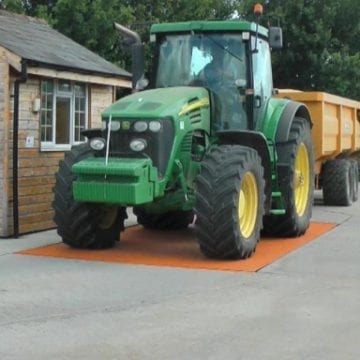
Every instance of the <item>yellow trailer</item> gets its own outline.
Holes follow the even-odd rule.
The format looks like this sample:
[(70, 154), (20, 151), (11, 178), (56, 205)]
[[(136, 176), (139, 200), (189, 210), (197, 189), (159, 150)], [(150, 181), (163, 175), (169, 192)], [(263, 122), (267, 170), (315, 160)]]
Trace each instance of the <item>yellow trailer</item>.
[(358, 199), (358, 190), (359, 174), (357, 157), (360, 152), (360, 102), (348, 99), (323, 92), (305, 92), (286, 89), (288, 90), (279, 90), (278, 97), (285, 97), (306, 104), (309, 110), (313, 124), (312, 131), (312, 138), (314, 146), (315, 162), (315, 188), (323, 190), (324, 203), (328, 205), (343, 205), (347, 206)]

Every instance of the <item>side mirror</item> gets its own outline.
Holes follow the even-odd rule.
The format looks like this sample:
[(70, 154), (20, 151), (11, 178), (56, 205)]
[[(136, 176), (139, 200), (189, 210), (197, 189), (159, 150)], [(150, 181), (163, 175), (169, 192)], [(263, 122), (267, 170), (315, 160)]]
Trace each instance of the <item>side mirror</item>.
[(146, 88), (149, 84), (149, 80), (147, 78), (143, 77), (141, 78), (137, 81), (135, 86), (135, 90), (140, 91)]
[(282, 30), (280, 27), (270, 27), (269, 30), (269, 43), (270, 47), (274, 50), (277, 50), (282, 49), (283, 45), (283, 41)]
[(245, 79), (237, 78), (239, 79), (235, 79), (235, 86), (238, 88), (245, 88), (247, 83)]

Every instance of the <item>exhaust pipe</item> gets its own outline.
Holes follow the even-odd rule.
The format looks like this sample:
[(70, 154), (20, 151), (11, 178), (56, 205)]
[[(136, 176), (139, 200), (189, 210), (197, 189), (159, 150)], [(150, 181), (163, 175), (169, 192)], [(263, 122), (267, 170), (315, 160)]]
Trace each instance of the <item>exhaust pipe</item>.
[(130, 38), (133, 40), (133, 44), (131, 45), (131, 49), (132, 67), (131, 65), (132, 73), (132, 87), (133, 91), (138, 89), (137, 88), (138, 81), (144, 78), (145, 63), (144, 46), (141, 41), (139, 34), (131, 30), (124, 26), (114, 22), (113, 24), (114, 28), (125, 36)]
[(141, 39), (138, 33), (135, 32), (122, 25), (115, 22), (114, 21), (113, 25), (115, 29), (127, 36), (133, 39), (135, 43), (141, 43)]

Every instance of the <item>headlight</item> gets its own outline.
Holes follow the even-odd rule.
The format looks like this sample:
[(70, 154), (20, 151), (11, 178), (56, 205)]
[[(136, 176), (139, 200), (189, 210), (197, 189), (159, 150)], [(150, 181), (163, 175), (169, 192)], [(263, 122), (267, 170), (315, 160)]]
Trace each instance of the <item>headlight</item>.
[(89, 144), (92, 149), (96, 151), (99, 151), (104, 149), (105, 145), (106, 144), (105, 139), (96, 137), (98, 138), (93, 138), (91, 139)]
[(146, 148), (147, 144), (147, 143), (145, 139), (135, 139), (130, 142), (130, 146), (131, 150), (138, 152), (142, 151)]
[(161, 123), (157, 121), (151, 121), (149, 124), (149, 130), (153, 132), (159, 132), (161, 128)]
[(143, 121), (138, 121), (134, 123), (134, 130), (137, 132), (143, 132), (147, 130), (148, 126), (147, 122)]
[(105, 130), (107, 126), (107, 123), (104, 119), (102, 122), (102, 130)]
[(110, 126), (110, 130), (112, 131), (116, 131), (120, 129), (120, 125), (121, 125), (119, 121), (112, 121)]

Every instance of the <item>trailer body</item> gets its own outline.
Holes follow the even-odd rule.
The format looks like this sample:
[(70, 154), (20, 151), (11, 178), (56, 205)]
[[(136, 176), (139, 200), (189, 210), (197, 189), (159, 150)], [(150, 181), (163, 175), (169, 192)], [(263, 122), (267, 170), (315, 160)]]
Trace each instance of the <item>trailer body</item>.
[[(316, 188), (324, 190), (323, 185), (335, 181), (327, 178), (331, 176), (336, 178), (338, 182), (345, 182), (343, 185), (336, 184), (337, 191), (343, 187), (348, 190), (355, 192), (352, 197), (357, 199), (358, 169), (358, 156), (360, 152), (360, 102), (331, 94), (324, 92), (306, 92), (287, 89), (279, 91), (278, 97), (285, 98), (305, 103), (310, 112), (313, 124), (312, 131), (312, 138), (314, 146), (315, 164), (315, 180)], [(350, 167), (349, 179), (349, 184), (346, 183), (341, 175), (336, 173), (346, 169), (343, 167)], [(335, 188), (328, 190), (334, 192)], [(345, 165), (348, 161), (351, 165)], [(333, 169), (329, 172), (329, 166)], [(349, 205), (347, 202), (342, 205)], [(338, 168), (340, 170), (334, 172)]]

